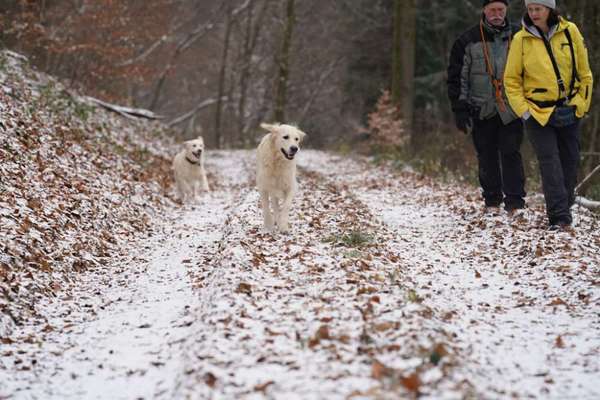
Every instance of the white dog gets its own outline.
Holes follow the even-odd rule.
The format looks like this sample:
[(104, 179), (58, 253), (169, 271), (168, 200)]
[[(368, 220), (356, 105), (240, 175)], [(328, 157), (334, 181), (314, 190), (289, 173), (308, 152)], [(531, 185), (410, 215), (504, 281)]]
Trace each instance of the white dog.
[(203, 139), (200, 135), (198, 138), (184, 142), (185, 148), (174, 157), (173, 163), (174, 175), (179, 196), (182, 202), (185, 203), (189, 200), (195, 201), (200, 193), (200, 188), (207, 192), (209, 191), (209, 188), (204, 167), (204, 143)]
[(281, 232), (289, 232), (288, 220), (291, 203), (297, 189), (296, 176), (296, 162), (294, 158), (306, 134), (296, 127), (289, 125), (261, 123), (261, 127), (269, 132), (260, 142), (257, 152), (257, 185), (260, 195), (265, 229), (271, 231), (275, 230), (275, 224)]

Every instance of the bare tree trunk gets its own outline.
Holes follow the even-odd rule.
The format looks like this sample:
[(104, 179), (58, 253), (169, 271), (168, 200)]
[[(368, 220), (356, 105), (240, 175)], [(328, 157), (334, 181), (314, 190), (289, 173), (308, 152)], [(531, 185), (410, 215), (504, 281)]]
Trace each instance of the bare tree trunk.
[[(592, 155), (600, 150), (600, 131), (600, 94), (597, 82), (600, 75), (600, 54), (594, 50), (600, 46), (600, 4), (598, 1), (582, 0), (574, 0), (567, 5), (567, 10), (582, 31), (588, 48), (590, 65), (595, 82), (591, 107), (589, 112), (590, 118), (583, 121), (582, 128), (582, 144), (590, 155), (582, 164), (581, 172), (581, 176), (587, 176), (597, 164), (597, 159)], [(592, 182), (587, 182), (579, 188), (579, 193), (584, 197)]]
[(416, 0), (394, 0), (394, 40), (392, 82), (392, 100), (399, 107), (400, 115), (404, 122), (405, 129), (412, 135), (412, 129), (414, 114), (414, 84), (415, 62), (416, 38)]
[(242, 69), (240, 75), (240, 92), (238, 104), (238, 127), (239, 141), (244, 146), (248, 144), (247, 131), (249, 125), (246, 120), (246, 111), (249, 82), (251, 82), (252, 74), (252, 59), (260, 32), (263, 25), (263, 20), (270, 0), (264, 0), (255, 22), (253, 16), (254, 7), (250, 6), (248, 10), (246, 30), (244, 44), (244, 50), (242, 62)]
[(213, 28), (213, 24), (209, 23), (200, 27), (190, 34), (182, 41), (178, 45), (162, 72), (152, 96), (152, 100), (149, 107), (152, 111), (156, 109), (161, 94), (167, 77), (172, 68), (174, 68), (179, 57), (190, 45), (193, 42), (202, 36)]
[(215, 113), (215, 129), (214, 133), (215, 137), (215, 145), (217, 148), (221, 148), (223, 144), (223, 137), (221, 129), (221, 118), (223, 103), (222, 99), (225, 89), (225, 85), (228, 55), (230, 46), (230, 42), (232, 23), (232, 15), (230, 2), (228, 8), (226, 18), (224, 44), (221, 61), (221, 66), (219, 74), (218, 88), (216, 112)]
[(293, 29), (295, 22), (295, 0), (287, 0), (286, 11), (286, 20), (281, 48), (277, 61), (279, 70), (277, 83), (275, 108), (274, 117), (274, 121), (285, 122), (285, 113), (287, 98), (287, 89), (289, 78), (289, 71), (291, 47)]
[[(188, 34), (183, 40), (179, 42), (174, 52), (162, 72), (153, 94), (151, 104), (149, 108), (153, 110), (157, 107), (160, 96), (167, 76), (171, 69), (175, 67), (179, 56), (187, 50), (202, 37), (213, 29), (215, 25), (212, 21), (208, 23), (200, 25), (193, 31)], [(226, 4), (228, 8), (227, 13), (234, 16), (246, 9), (248, 6), (251, 0), (247, 0), (241, 5), (232, 11), (231, 10), (231, 1), (223, 2), (222, 5)], [(210, 21), (216, 20), (221, 12), (222, 7), (220, 7)]]

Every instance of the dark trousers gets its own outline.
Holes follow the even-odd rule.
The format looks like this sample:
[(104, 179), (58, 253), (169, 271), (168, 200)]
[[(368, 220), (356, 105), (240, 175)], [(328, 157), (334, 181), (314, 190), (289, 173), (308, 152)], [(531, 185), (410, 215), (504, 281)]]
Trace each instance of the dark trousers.
[(519, 118), (505, 126), (497, 114), (494, 118), (483, 120), (475, 120), (473, 130), (473, 141), (477, 153), (479, 168), (479, 179), (483, 192), (483, 196), (486, 206), (499, 206), (503, 201), (506, 210), (523, 208), (525, 204), (524, 198), (526, 194), (524, 189), (525, 179), (520, 149), (523, 139), (523, 123)]
[(562, 224), (570, 224), (572, 220), (570, 209), (575, 200), (574, 190), (576, 185), (578, 168), (580, 156), (580, 130), (579, 121), (566, 127), (558, 128), (547, 125), (543, 127), (532, 116), (525, 122), (529, 138), (535, 150), (539, 164), (546, 207), (546, 211), (551, 225)]

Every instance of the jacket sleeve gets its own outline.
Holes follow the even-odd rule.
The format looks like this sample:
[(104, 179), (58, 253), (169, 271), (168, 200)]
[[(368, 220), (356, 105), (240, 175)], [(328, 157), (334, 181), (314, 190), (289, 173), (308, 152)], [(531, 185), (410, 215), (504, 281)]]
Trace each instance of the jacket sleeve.
[(577, 106), (577, 116), (581, 118), (584, 114), (588, 112), (591, 104), (593, 82), (593, 78), (589, 63), (588, 52), (582, 35), (575, 24), (570, 24), (569, 30), (572, 35), (576, 53), (576, 60), (577, 70), (580, 81), (580, 88), (578, 92), (571, 101), (570, 104)]
[(504, 84), (507, 97), (511, 107), (517, 116), (521, 117), (530, 109), (524, 93), (523, 70), (524, 70), (523, 61), (523, 41), (522, 36), (517, 34), (514, 38), (511, 45), (507, 59), (504, 75)]
[(448, 75), (447, 82), (448, 96), (450, 100), (452, 111), (456, 113), (459, 112), (468, 111), (468, 105), (461, 92), (467, 83), (463, 81), (463, 72), (465, 60), (466, 39), (462, 36), (456, 40), (451, 49), (447, 74)]

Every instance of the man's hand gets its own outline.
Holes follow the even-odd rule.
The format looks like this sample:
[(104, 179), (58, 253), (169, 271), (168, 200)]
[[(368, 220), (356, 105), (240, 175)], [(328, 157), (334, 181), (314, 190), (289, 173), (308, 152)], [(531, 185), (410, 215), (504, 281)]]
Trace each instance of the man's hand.
[(456, 127), (461, 131), (466, 134), (469, 134), (472, 130), (472, 128), (473, 124), (472, 119), (468, 112), (469, 111), (460, 111), (455, 113), (455, 119)]

